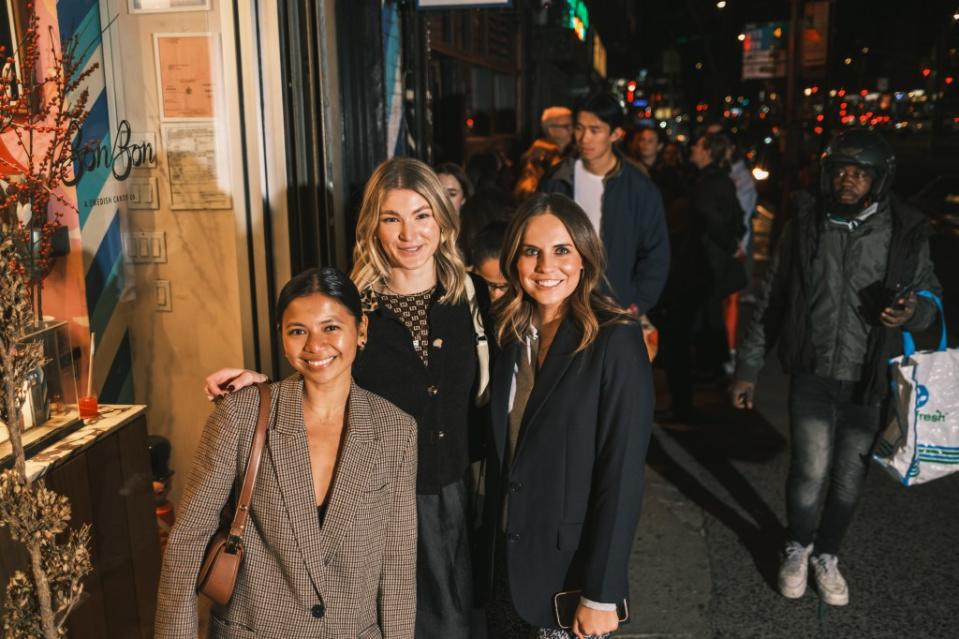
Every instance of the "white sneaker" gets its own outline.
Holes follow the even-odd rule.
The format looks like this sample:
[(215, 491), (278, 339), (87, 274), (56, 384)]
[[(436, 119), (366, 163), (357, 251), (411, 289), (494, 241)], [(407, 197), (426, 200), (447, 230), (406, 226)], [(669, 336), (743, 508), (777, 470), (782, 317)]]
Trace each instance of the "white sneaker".
[(809, 558), (813, 548), (812, 544), (805, 546), (793, 541), (789, 541), (786, 546), (779, 572), (778, 581), (780, 593), (787, 598), (794, 599), (802, 597), (806, 590), (807, 584)]
[(811, 559), (813, 568), (816, 587), (823, 601), (829, 605), (842, 606), (849, 604), (849, 593), (847, 584), (838, 568), (838, 559), (835, 555), (827, 554), (821, 554)]

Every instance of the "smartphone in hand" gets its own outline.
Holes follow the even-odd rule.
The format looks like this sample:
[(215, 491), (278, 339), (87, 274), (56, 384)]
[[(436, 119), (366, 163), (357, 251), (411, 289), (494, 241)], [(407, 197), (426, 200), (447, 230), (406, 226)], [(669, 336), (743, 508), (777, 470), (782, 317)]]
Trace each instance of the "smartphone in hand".
[(888, 307), (898, 311), (905, 309), (905, 300), (918, 289), (918, 284), (909, 284), (911, 285), (897, 287), (890, 299), (887, 305)]

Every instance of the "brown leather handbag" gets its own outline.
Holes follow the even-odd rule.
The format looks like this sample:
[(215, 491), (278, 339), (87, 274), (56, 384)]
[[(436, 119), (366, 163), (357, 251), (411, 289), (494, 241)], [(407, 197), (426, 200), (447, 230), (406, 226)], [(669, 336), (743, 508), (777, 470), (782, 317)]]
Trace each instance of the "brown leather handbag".
[(218, 605), (227, 605), (233, 594), (237, 577), (243, 558), (242, 536), (245, 528), (250, 503), (258, 472), (268, 430), (271, 405), (270, 385), (262, 383), (258, 385), (260, 395), (259, 414), (241, 489), (233, 518), (228, 528), (219, 530), (212, 538), (206, 550), (204, 559), (197, 577), (197, 592), (205, 595)]

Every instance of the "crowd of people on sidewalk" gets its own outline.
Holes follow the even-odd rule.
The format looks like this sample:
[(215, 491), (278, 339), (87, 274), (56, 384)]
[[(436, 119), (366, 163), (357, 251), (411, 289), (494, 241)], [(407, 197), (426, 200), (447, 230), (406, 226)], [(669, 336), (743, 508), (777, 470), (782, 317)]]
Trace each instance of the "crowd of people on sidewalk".
[[(791, 374), (791, 460), (786, 492), (787, 528), (779, 586), (785, 597), (802, 596), (811, 564), (817, 589), (826, 604), (844, 605), (850, 597), (836, 557), (854, 511), (888, 391), (882, 365), (896, 353), (899, 328), (922, 329), (934, 321), (935, 308), (914, 291), (939, 292), (920, 217), (889, 194), (896, 163), (891, 149), (874, 131), (848, 130), (824, 151), (820, 192), (799, 195), (761, 286), (750, 282), (750, 227), (757, 194), (735, 137), (716, 124), (696, 133), (687, 150), (649, 126), (629, 130), (619, 101), (600, 91), (569, 108), (553, 106), (542, 113), (542, 131), (514, 169), (495, 153), (433, 168), (410, 158), (387, 159), (368, 179), (359, 210), (351, 274), (322, 265), (295, 276), (278, 296), (275, 327), (294, 375), (269, 385), (271, 427), (242, 542), (246, 552), (231, 601), (213, 608), (211, 628), (214, 637), (461, 637), (532, 638), (607, 637), (628, 617), (628, 562), (642, 506), (645, 458), (654, 422), (653, 361), (664, 369), (672, 404), (655, 421), (698, 421), (692, 385), (697, 377), (729, 379), (733, 403), (752, 409), (755, 384), (767, 351), (778, 342), (784, 368)], [(157, 638), (196, 637), (196, 582), (208, 540), (235, 505), (262, 396), (251, 385), (270, 381), (256, 371), (226, 367), (206, 378), (205, 391), (215, 402), (165, 555), (157, 619)], [(739, 346), (735, 324), (740, 294), (755, 296), (755, 307)]]

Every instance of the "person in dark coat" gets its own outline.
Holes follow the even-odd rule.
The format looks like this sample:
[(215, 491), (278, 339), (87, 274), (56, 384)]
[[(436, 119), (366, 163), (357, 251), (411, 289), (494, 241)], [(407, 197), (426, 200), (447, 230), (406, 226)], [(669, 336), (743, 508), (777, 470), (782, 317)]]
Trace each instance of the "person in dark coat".
[(663, 332), (663, 353), (672, 403), (671, 412), (663, 419), (679, 421), (695, 420), (697, 416), (693, 409), (691, 345), (696, 327), (700, 328), (699, 354), (712, 371), (720, 370), (731, 346), (727, 340), (721, 305), (722, 298), (743, 286), (745, 281), (744, 266), (737, 256), (740, 241), (744, 233), (743, 214), (736, 195), (735, 185), (729, 175), (726, 154), (730, 144), (728, 137), (721, 133), (709, 133), (699, 137), (692, 148), (690, 161), (699, 170), (687, 212), (687, 227), (676, 251), (665, 307), (665, 321), (661, 327)]
[(645, 314), (656, 305), (668, 275), (670, 251), (662, 200), (655, 184), (622, 156), (613, 146), (624, 136), (624, 114), (617, 100), (605, 93), (598, 93), (586, 98), (575, 110), (574, 133), (579, 157), (569, 157), (540, 183), (540, 191), (547, 193), (560, 193), (576, 201), (588, 216), (605, 247), (608, 261), (605, 274), (610, 288), (607, 292), (624, 308), (632, 308), (639, 315)]
[[(635, 317), (597, 289), (605, 269), (602, 245), (587, 216), (574, 202), (559, 194), (538, 194), (523, 203), (507, 230), (501, 264), (510, 289), (497, 304), (497, 339), (503, 348), (495, 363), (491, 383), (492, 440), (488, 447), (486, 528), (493, 562), (484, 568), (491, 590), (487, 610), (490, 636), (502, 639), (600, 637), (616, 630), (627, 600), (630, 551), (640, 514), (654, 399), (650, 366), (640, 325)], [(568, 616), (556, 614), (554, 596), (567, 592)]]
[(942, 294), (930, 257), (926, 217), (890, 194), (897, 161), (892, 148), (876, 131), (849, 128), (831, 141), (822, 157), (820, 189), (816, 197), (805, 192), (795, 197), (795, 215), (786, 223), (757, 299), (756, 307), (737, 351), (736, 380), (730, 391), (735, 407), (752, 409), (755, 386), (768, 351), (777, 343), (783, 370), (789, 374), (790, 463), (785, 492), (788, 534), (778, 578), (779, 589), (784, 598), (801, 598), (807, 589), (809, 568), (813, 570), (816, 590), (824, 603), (836, 606), (849, 604), (849, 587), (838, 566), (838, 554), (863, 490), (871, 452), (881, 428), (888, 423), (883, 416), (890, 389), (889, 360), (903, 355), (902, 329), (921, 331), (937, 317), (933, 301), (916, 295), (916, 289)]

